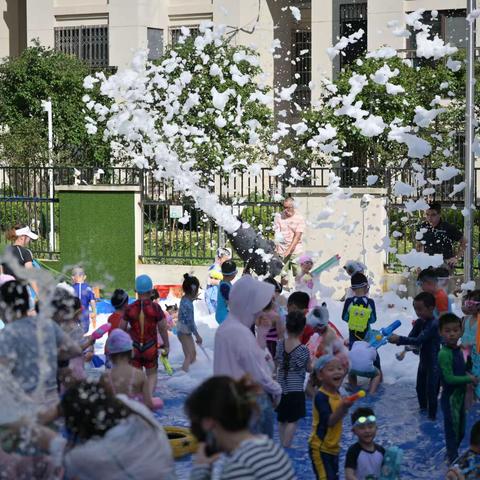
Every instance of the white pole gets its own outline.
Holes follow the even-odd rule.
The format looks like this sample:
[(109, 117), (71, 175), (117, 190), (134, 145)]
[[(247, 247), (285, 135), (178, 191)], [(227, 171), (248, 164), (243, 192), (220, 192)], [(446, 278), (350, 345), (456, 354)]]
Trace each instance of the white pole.
[[(465, 210), (468, 214), (465, 216), (464, 227), (464, 234), (466, 241), (466, 248), (464, 258), (464, 279), (465, 283), (473, 280), (473, 212), (470, 207), (474, 204), (474, 198), (475, 194), (473, 145), (474, 137), (474, 95), (475, 91), (474, 76), (475, 52), (476, 40), (476, 20), (473, 19), (467, 23), (467, 39), (466, 104), (465, 139), (465, 181), (466, 185), (465, 190)], [(467, 15), (476, 9), (476, 0), (467, 0)]]
[(50, 225), (49, 232), (49, 248), (52, 253), (55, 249), (54, 224), (54, 207), (53, 198), (54, 194), (53, 175), (53, 131), (52, 108), (52, 104), (50, 96), (47, 101), (42, 102), (44, 110), (47, 112), (48, 124), (48, 154), (49, 162), (48, 166), (49, 180), (49, 201), (50, 199), (49, 208)]

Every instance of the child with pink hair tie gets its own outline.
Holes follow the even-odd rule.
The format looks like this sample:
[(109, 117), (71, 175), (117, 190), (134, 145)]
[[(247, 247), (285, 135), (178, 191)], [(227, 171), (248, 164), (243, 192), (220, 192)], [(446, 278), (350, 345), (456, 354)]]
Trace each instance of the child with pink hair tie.
[(316, 304), (316, 301), (314, 293), (314, 278), (311, 273), (310, 273), (313, 267), (313, 260), (311, 256), (307, 254), (304, 254), (299, 257), (298, 262), (300, 266), (300, 271), (297, 275), (295, 279), (295, 290), (305, 292), (310, 296), (309, 309), (313, 308)]

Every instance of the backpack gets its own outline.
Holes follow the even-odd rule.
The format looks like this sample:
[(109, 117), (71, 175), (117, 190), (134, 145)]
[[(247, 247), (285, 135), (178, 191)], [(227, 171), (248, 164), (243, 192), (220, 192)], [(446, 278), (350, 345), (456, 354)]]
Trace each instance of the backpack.
[(363, 331), (367, 330), (372, 311), (371, 306), (358, 305), (352, 304), (349, 309), (348, 326), (351, 331), (363, 332)]

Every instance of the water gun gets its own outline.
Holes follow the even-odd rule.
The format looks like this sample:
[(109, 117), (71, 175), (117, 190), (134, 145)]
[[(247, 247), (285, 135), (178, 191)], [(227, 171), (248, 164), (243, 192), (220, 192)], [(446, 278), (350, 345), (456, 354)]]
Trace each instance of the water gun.
[(105, 365), (105, 361), (98, 355), (93, 355), (93, 356), (91, 360), (92, 363), (95, 368), (99, 368)]
[(169, 376), (173, 375), (173, 370), (169, 361), (163, 350), (161, 352), (160, 359), (166, 372)]
[(373, 347), (377, 349), (384, 345), (388, 342), (388, 338), (395, 330), (401, 326), (401, 323), (398, 319), (388, 326), (379, 330), (377, 334), (373, 336), (369, 343)]
[(311, 270), (311, 275), (317, 275), (333, 266), (338, 264), (340, 260), (341, 257), (337, 254), (328, 259), (327, 261), (316, 267)]
[(359, 391), (352, 395), (343, 398), (347, 401), (351, 403), (352, 403), (366, 396), (366, 392), (363, 390), (359, 390)]
[(403, 457), (403, 452), (400, 448), (396, 447), (390, 447), (386, 449), (383, 461), (380, 478), (379, 480), (396, 480), (400, 479), (400, 470)]

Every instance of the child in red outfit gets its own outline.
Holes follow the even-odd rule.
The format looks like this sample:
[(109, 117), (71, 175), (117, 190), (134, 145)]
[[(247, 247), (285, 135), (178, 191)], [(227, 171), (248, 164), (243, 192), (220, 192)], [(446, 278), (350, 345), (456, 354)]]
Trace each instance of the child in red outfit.
[(138, 299), (126, 308), (123, 320), (120, 327), (121, 328), (128, 331), (133, 341), (133, 352), (132, 365), (137, 368), (141, 369), (145, 368), (152, 394), (155, 392), (157, 380), (158, 362), (157, 330), (163, 341), (163, 354), (168, 356), (169, 345), (168, 332), (164, 314), (160, 306), (151, 300), (151, 292), (153, 288), (153, 283), (150, 277), (146, 275), (140, 275), (136, 280), (135, 289), (138, 295)]

